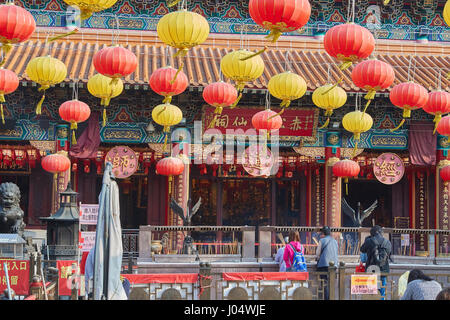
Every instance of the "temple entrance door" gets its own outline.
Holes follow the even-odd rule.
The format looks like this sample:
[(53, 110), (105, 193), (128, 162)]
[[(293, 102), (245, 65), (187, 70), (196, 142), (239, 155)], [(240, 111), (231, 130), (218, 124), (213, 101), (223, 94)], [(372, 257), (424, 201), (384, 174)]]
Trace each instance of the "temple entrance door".
[(241, 226), (248, 225), (250, 226), (271, 225), (271, 182), (269, 179), (261, 179), (254, 178), (250, 179), (223, 179), (223, 225), (230, 225)]
[[(342, 195), (350, 206), (352, 208), (356, 211), (358, 202), (360, 202), (363, 210), (364, 210), (371, 206), (375, 200), (379, 200), (377, 206), (367, 219), (362, 222), (362, 227), (371, 227), (374, 219), (375, 224), (385, 227), (392, 227), (392, 186), (383, 184), (375, 179), (365, 179), (359, 178), (357, 179), (349, 179), (348, 186), (348, 195), (345, 194), (345, 184), (342, 182)], [(351, 219), (342, 211), (342, 221), (341, 219), (342, 226), (347, 227), (353, 226)]]

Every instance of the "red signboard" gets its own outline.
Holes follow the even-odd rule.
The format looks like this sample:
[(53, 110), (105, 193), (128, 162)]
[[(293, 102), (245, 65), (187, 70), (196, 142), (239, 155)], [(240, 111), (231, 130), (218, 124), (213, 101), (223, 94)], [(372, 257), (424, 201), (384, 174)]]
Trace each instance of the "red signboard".
[(76, 261), (68, 260), (58, 260), (57, 265), (59, 277), (59, 295), (64, 296), (71, 296), (71, 289), (73, 285), (72, 283), (74, 278), (75, 278), (79, 289), (79, 278), (75, 277), (76, 271)]
[[(295, 141), (299, 140), (299, 137), (315, 137), (318, 123), (318, 108), (303, 108), (299, 109), (287, 108), (281, 116), (283, 121), (283, 124), (278, 133), (280, 140), (290, 140)], [(223, 134), (227, 134), (226, 130), (229, 129), (235, 130), (239, 129), (243, 130), (243, 135), (247, 129), (255, 129), (252, 125), (252, 119), (253, 115), (260, 111), (264, 110), (264, 108), (245, 108), (237, 107), (233, 109), (227, 108), (223, 109), (222, 114), (217, 117), (214, 128), (220, 130)], [(214, 117), (214, 112), (215, 108), (211, 107), (205, 107), (204, 109), (202, 121), (203, 121), (203, 130), (207, 130)], [(281, 109), (270, 109), (278, 113)]]
[(29, 260), (22, 260), (2, 259), (0, 262), (0, 294), (7, 288), (7, 280), (4, 269), (4, 262), (6, 262), (8, 271), (9, 281), (11, 287), (17, 295), (29, 295)]

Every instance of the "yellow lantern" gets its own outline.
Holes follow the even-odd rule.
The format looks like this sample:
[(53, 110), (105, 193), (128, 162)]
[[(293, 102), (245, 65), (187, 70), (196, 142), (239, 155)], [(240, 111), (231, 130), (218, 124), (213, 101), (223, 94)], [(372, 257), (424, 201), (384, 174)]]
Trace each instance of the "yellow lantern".
[(116, 0), (62, 0), (66, 3), (71, 6), (75, 6), (79, 8), (81, 12), (81, 18), (82, 20), (87, 19), (95, 12), (97, 12), (102, 11), (111, 7), (118, 1)]
[[(247, 82), (254, 81), (262, 75), (264, 71), (264, 63), (262, 58), (258, 55), (255, 56), (254, 53), (244, 49), (233, 51), (225, 55), (221, 60), (220, 67), (223, 74), (227, 77), (233, 80), (238, 91), (239, 95), (235, 102), (230, 108), (234, 108), (242, 97), (242, 92)], [(252, 57), (248, 59), (245, 58), (252, 55)]]
[(344, 89), (340, 87), (335, 86), (331, 84), (328, 84), (323, 86), (319, 87), (313, 92), (312, 99), (313, 103), (318, 107), (325, 110), (325, 115), (327, 119), (324, 125), (319, 128), (324, 128), (328, 126), (333, 110), (337, 109), (341, 107), (346, 103), (347, 99), (347, 95)]
[(155, 107), (152, 111), (152, 117), (155, 122), (160, 125), (164, 127), (163, 131), (165, 136), (165, 139), (163, 149), (164, 151), (167, 141), (168, 134), (170, 131), (170, 127), (179, 123), (180, 123), (183, 117), (182, 112), (177, 106), (167, 103), (161, 104)]
[(450, 0), (448, 0), (445, 5), (443, 11), (443, 17), (447, 25), (450, 27)]
[(347, 113), (343, 118), (342, 121), (343, 128), (348, 131), (353, 133), (353, 137), (355, 141), (354, 153), (356, 152), (357, 146), (360, 139), (360, 134), (369, 130), (370, 130), (373, 124), (373, 120), (371, 116), (365, 112), (357, 111)]
[(36, 113), (37, 115), (41, 114), (41, 109), (43, 102), (45, 98), (45, 91), (52, 85), (58, 84), (63, 81), (66, 77), (67, 73), (67, 69), (64, 63), (58, 59), (49, 56), (37, 57), (30, 60), (26, 68), (26, 73), (31, 80), (41, 85), (41, 87), (37, 90), (44, 91), (44, 93), (38, 104), (36, 108)]
[(101, 74), (96, 74), (89, 79), (87, 85), (88, 91), (94, 96), (101, 99), (101, 105), (104, 106), (103, 111), (103, 120), (102, 125), (105, 126), (106, 124), (106, 108), (109, 104), (111, 99), (118, 96), (122, 93), (123, 89), (123, 83), (121, 79), (117, 79), (117, 82), (112, 82), (110, 78)]
[(300, 75), (287, 71), (274, 76), (269, 80), (268, 87), (270, 94), (279, 99), (282, 100), (281, 104), (282, 110), (279, 114), (283, 113), (285, 108), (289, 106), (292, 100), (299, 99), (305, 94), (307, 89), (307, 85), (304, 79)]
[[(158, 21), (157, 28), (157, 33), (162, 42), (179, 50), (174, 56), (175, 57), (179, 56), (184, 57), (187, 53), (189, 49), (202, 43), (207, 40), (210, 30), (209, 23), (202, 15), (186, 10), (180, 10), (178, 11), (172, 12), (165, 15)], [(183, 69), (184, 64), (182, 61), (177, 73), (171, 81), (175, 80), (179, 72)]]

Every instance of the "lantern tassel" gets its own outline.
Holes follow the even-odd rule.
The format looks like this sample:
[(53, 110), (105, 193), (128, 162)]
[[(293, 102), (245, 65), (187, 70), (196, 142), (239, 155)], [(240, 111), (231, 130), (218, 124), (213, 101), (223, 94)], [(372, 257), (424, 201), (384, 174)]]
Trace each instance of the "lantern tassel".
[(328, 89), (324, 92), (321, 94), (324, 95), (328, 93), (335, 88), (343, 81), (343, 77), (342, 76), (339, 80)]
[(264, 52), (268, 49), (266, 45), (264, 48), (260, 50), (255, 53), (240, 59), (240, 61), (244, 61), (250, 59), (263, 53)]
[(180, 2), (182, 0), (168, 0), (167, 3), (167, 4), (169, 8), (174, 6)]
[(75, 29), (69, 32), (53, 37), (48, 40), (48, 44), (49, 43), (56, 40), (66, 37), (67, 37), (78, 32), (79, 31), (78, 28)]
[(356, 156), (356, 152), (357, 148), (359, 139), (358, 137), (358, 140), (355, 140), (355, 145), (353, 150), (352, 159)]
[(383, 3), (385, 6), (389, 4), (390, 0), (384, 0)]
[(36, 107), (36, 115), (40, 115), (42, 112), (42, 105), (45, 99), (45, 91), (43, 95), (41, 98)]
[(321, 129), (326, 128), (328, 126), (330, 119), (329, 117), (328, 117), (324, 124), (320, 127), (318, 128)]
[(397, 130), (404, 124), (405, 120), (404, 118), (403, 118), (398, 126), (390, 130), (390, 132), (393, 132)]
[(2, 66), (6, 63), (6, 59), (7, 55), (12, 48), (12, 44), (8, 42), (2, 44), (1, 50), (3, 54), (3, 58), (0, 63), (0, 67)]
[(1, 115), (2, 123), (5, 124), (4, 113), (3, 108), (3, 104), (0, 104)]
[(447, 80), (450, 80), (450, 71), (448, 74), (447, 72), (447, 78), (446, 76)]
[(170, 84), (173, 84), (176, 80), (178, 76), (178, 74), (182, 71), (184, 66), (184, 62), (181, 62), (181, 63), (178, 69), (177, 70), (177, 71), (173, 78), (170, 82)]
[(106, 125), (107, 116), (106, 112), (106, 108), (103, 108), (103, 116), (102, 123), (102, 127), (105, 127)]
[(346, 61), (344, 62), (339, 65), (339, 69), (342, 71), (343, 71), (349, 68), (353, 63), (352, 61)]
[(271, 120), (271, 119), (284, 113), (285, 109), (286, 108), (282, 108), (282, 110), (278, 113), (271, 116), (267, 118), (267, 120)]
[(345, 182), (346, 192), (346, 197), (348, 194), (348, 178), (345, 178)]
[(280, 30), (276, 29), (271, 29), (270, 32), (265, 38), (269, 40), (273, 43), (275, 43), (279, 38), (282, 34), (282, 32)]
[(280, 105), (280, 107), (286, 108), (289, 107), (289, 106), (291, 102), (291, 100), (287, 99), (286, 99), (282, 101)]
[(219, 107), (216, 107), (214, 111), (214, 115), (213, 119), (210, 123), (208, 127), (210, 129), (215, 127), (215, 123), (217, 118), (218, 118), (219, 114), (220, 116), (223, 110), (223, 107), (217, 106)]
[(163, 103), (169, 103), (170, 104), (172, 100), (172, 96), (166, 96), (164, 100), (163, 99)]
[(232, 109), (236, 107), (242, 97), (242, 92), (240, 92), (239, 95), (235, 101), (230, 107), (230, 109)]
[(110, 85), (114, 86), (117, 85), (119, 79), (115, 77), (111, 79), (110, 84)]
[(366, 112), (366, 111), (372, 100), (370, 100), (372, 99), (368, 100), (363, 111), (363, 113), (362, 118)]
[(78, 144), (77, 143), (76, 138), (75, 131), (77, 128), (77, 122), (73, 121), (72, 120), (71, 125), (70, 129), (72, 130), (72, 145)]
[(433, 122), (435, 122), (435, 126), (433, 132), (433, 136), (436, 132), (438, 124), (440, 121), (442, 117), (442, 115), (440, 114), (436, 114), (434, 120), (433, 118)]
[(184, 49), (180, 49), (174, 54), (173, 58), (174, 56), (174, 58), (179, 56), (181, 57), (185, 57), (189, 50), (189, 48), (182, 48)]

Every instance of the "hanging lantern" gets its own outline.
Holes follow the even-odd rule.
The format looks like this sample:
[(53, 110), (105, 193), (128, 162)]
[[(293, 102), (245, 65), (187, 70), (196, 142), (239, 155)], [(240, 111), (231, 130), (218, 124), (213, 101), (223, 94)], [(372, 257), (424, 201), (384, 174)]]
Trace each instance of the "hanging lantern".
[(450, 141), (450, 115), (449, 115), (442, 117), (436, 127), (437, 132), (441, 135), (446, 136), (448, 137), (448, 141)]
[(13, 44), (24, 42), (30, 38), (36, 28), (36, 23), (31, 13), (25, 9), (16, 5), (12, 2), (0, 5), (0, 38), (2, 59), (0, 63), (0, 66), (4, 65), (8, 53), (11, 49)]
[(280, 73), (270, 78), (268, 85), (268, 89), (270, 94), (282, 101), (280, 105), (282, 109), (279, 114), (280, 116), (284, 111), (284, 109), (288, 107), (292, 100), (299, 99), (306, 93), (307, 87), (305, 80), (299, 75), (289, 71)]
[(395, 74), (394, 70), (391, 65), (379, 60), (371, 59), (359, 63), (353, 68), (351, 76), (352, 80), (356, 86), (369, 92), (363, 97), (368, 101), (365, 107), (363, 112), (365, 112), (371, 101), (374, 99), (376, 91), (380, 91), (386, 89), (393, 84), (395, 78)]
[(164, 128), (163, 130), (165, 137), (163, 149), (164, 151), (167, 141), (168, 135), (170, 131), (170, 127), (180, 123), (183, 117), (182, 112), (177, 106), (167, 103), (165, 104), (161, 104), (155, 107), (152, 111), (152, 119), (158, 124), (163, 126)]
[(42, 158), (41, 163), (42, 168), (47, 171), (51, 173), (53, 173), (55, 178), (58, 173), (61, 173), (67, 171), (70, 167), (71, 163), (69, 158), (61, 153), (54, 153), (56, 154), (51, 154), (46, 156)]
[(11, 71), (6, 69), (0, 68), (0, 108), (2, 123), (5, 124), (4, 116), (3, 103), (6, 102), (5, 99), (4, 95), (9, 94), (13, 92), (18, 88), (19, 84), (19, 80), (17, 76), (14, 72)]
[(445, 5), (443, 11), (443, 17), (448, 27), (449, 26), (450, 28), (450, 0), (448, 0)]
[(172, 157), (167, 157), (160, 160), (156, 163), (156, 173), (162, 175), (170, 176), (179, 175), (184, 171), (184, 164), (182, 160), (180, 158), (170, 156)]
[(42, 86), (37, 91), (44, 91), (43, 95), (41, 99), (38, 103), (36, 109), (36, 114), (39, 115), (41, 114), (41, 109), (43, 102), (45, 99), (45, 91), (52, 85), (57, 84), (61, 82), (66, 78), (67, 72), (67, 68), (63, 62), (55, 58), (48, 56), (42, 57), (37, 57), (30, 60), (25, 70), (30, 79), (35, 82)]
[(185, 91), (189, 83), (189, 80), (184, 72), (180, 72), (175, 81), (171, 81), (174, 77), (177, 72), (177, 70), (169, 66), (167, 67), (159, 68), (153, 72), (149, 80), (149, 84), (153, 91), (160, 95), (164, 96), (163, 103), (171, 103), (172, 96), (180, 94)]
[(276, 42), (282, 33), (295, 31), (307, 24), (311, 14), (311, 6), (308, 0), (285, 0), (281, 1), (277, 0), (250, 0), (249, 5), (249, 13), (254, 22), (264, 28), (271, 32), (265, 37), (273, 42)]
[[(197, 13), (185, 10), (180, 10), (166, 14), (158, 21), (157, 30), (158, 37), (166, 44), (178, 50), (174, 56), (175, 57), (179, 56), (181, 57), (185, 57), (189, 49), (205, 42), (209, 35), (210, 29), (208, 21), (201, 15)], [(178, 69), (179, 73), (183, 69), (184, 63), (182, 62)], [(178, 74), (176, 74), (174, 79), (175, 79)]]
[(312, 95), (312, 100), (315, 105), (320, 108), (325, 110), (325, 115), (327, 119), (323, 126), (318, 129), (321, 129), (327, 127), (329, 123), (333, 110), (337, 109), (341, 107), (346, 103), (347, 99), (347, 95), (344, 89), (340, 87), (328, 84), (323, 86), (319, 87), (315, 90)]
[(357, 146), (360, 139), (360, 134), (369, 130), (370, 130), (373, 124), (373, 119), (369, 114), (359, 111), (355, 111), (347, 113), (343, 118), (342, 123), (344, 129), (352, 133), (353, 133), (353, 137), (355, 144), (353, 155), (354, 156), (356, 152)]
[(340, 63), (339, 69), (344, 70), (351, 66), (353, 63), (366, 58), (372, 53), (375, 47), (375, 39), (371, 32), (367, 29), (359, 25), (352, 23), (344, 23), (330, 28), (326, 33), (324, 37), (324, 48), (329, 55), (337, 59)]
[(268, 109), (258, 112), (252, 116), (252, 124), (255, 129), (260, 130), (266, 130), (268, 140), (270, 135), (271, 131), (275, 131), (280, 129), (282, 125), (282, 118), (276, 112)]
[(437, 126), (440, 121), (442, 116), (450, 112), (450, 93), (443, 91), (433, 91), (428, 94), (428, 100), (427, 104), (422, 107), (424, 111), (435, 116), (433, 122), (435, 122), (435, 126), (433, 135), (436, 131)]
[(104, 127), (106, 124), (106, 107), (109, 106), (110, 100), (111, 99), (118, 96), (122, 93), (123, 89), (123, 82), (119, 78), (117, 82), (111, 83), (111, 79), (101, 74), (96, 74), (89, 79), (87, 85), (88, 91), (94, 96), (101, 99), (100, 105), (104, 106), (103, 111), (103, 117), (102, 126)]
[(254, 53), (244, 49), (233, 51), (227, 54), (221, 59), (220, 66), (222, 73), (227, 77), (234, 81), (239, 95), (231, 107), (234, 108), (242, 97), (242, 92), (247, 82), (254, 81), (262, 75), (264, 71), (264, 63), (262, 58), (258, 55), (251, 58), (243, 60), (245, 58), (253, 54)]
[(399, 125), (390, 131), (395, 131), (401, 127), (405, 121), (405, 118), (410, 118), (412, 110), (416, 110), (421, 108), (425, 106), (428, 100), (428, 91), (422, 86), (418, 84), (411, 82), (404, 82), (406, 83), (401, 83), (393, 87), (391, 91), (389, 97), (392, 104), (402, 109), (403, 109), (403, 118)]
[(441, 179), (445, 182), (444, 183), (446, 187), (449, 183), (450, 181), (450, 165), (447, 165), (440, 169), (440, 175)]
[(129, 75), (135, 71), (137, 67), (137, 58), (135, 54), (131, 51), (121, 46), (117, 45), (112, 45), (114, 46), (104, 48), (94, 54), (93, 59), (93, 64), (97, 72), (106, 76), (112, 79), (112, 84), (118, 82), (119, 78), (125, 77)]
[(343, 178), (346, 186), (346, 195), (348, 195), (348, 179), (352, 177), (357, 177), (360, 171), (360, 167), (358, 163), (355, 161), (347, 159), (343, 160), (341, 160), (335, 163), (332, 168), (333, 174), (338, 177)]
[(118, 1), (116, 0), (62, 0), (66, 3), (71, 6), (75, 6), (79, 8), (81, 12), (81, 17), (79, 17), (83, 20), (87, 19), (92, 16), (93, 13), (96, 12), (102, 11), (111, 7)]
[(216, 120), (218, 116), (222, 114), (223, 108), (230, 106), (236, 101), (238, 94), (236, 88), (232, 85), (222, 81), (218, 81), (207, 85), (203, 90), (203, 99), (209, 104), (215, 107), (214, 113), (214, 117), (209, 126), (209, 128), (213, 128)]
[(85, 103), (81, 101), (74, 99), (76, 100), (65, 101), (59, 108), (59, 114), (62, 119), (66, 121), (71, 123), (72, 137), (72, 144), (76, 144), (75, 132), (78, 123), (86, 121), (89, 117), (91, 113), (89, 106)]

